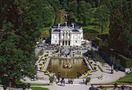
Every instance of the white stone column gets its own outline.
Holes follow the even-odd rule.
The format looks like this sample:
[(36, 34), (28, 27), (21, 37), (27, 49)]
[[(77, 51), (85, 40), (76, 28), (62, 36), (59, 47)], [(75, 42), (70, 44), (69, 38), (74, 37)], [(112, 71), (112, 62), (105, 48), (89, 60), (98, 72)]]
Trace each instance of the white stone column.
[(65, 47), (66, 45), (66, 32), (65, 34)]
[(62, 40), (60, 40), (60, 46), (62, 46)]

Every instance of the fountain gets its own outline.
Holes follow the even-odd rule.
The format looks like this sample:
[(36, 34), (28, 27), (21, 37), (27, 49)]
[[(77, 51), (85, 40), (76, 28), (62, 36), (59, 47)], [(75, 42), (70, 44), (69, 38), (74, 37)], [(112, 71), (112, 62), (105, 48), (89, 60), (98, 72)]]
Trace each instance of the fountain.
[(85, 63), (84, 64), (84, 60), (81, 58), (66, 59), (60, 58), (52, 58), (47, 69), (48, 69), (49, 72), (54, 73), (55, 73), (57, 76), (59, 71), (60, 73), (60, 75), (65, 78), (76, 78), (80, 75), (86, 72), (87, 72), (88, 69)]

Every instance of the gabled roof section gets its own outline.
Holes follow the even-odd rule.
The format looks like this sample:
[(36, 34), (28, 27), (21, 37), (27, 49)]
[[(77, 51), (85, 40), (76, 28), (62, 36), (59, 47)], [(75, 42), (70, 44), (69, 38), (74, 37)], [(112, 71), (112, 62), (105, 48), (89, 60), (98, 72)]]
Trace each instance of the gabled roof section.
[(71, 30), (74, 32), (79, 32), (79, 30), (75, 29)]
[(60, 29), (56, 29), (54, 30), (52, 31), (54, 32), (60, 32)]

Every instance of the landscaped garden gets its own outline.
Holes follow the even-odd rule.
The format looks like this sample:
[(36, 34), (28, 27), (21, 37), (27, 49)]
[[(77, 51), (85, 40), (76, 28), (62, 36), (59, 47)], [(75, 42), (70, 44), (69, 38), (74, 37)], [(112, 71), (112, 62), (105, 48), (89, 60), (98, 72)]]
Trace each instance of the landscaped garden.
[(39, 87), (33, 87), (30, 89), (35, 90), (48, 90), (50, 89)]
[(120, 78), (117, 82), (120, 83), (127, 83), (132, 84), (132, 72), (128, 74), (124, 77)]
[[(25, 76), (30, 78), (32, 81), (36, 74), (36, 68), (35, 64), (39, 55), (43, 55), (43, 50), (41, 50), (39, 54), (35, 56), (34, 50), (35, 48), (36, 42), (42, 42), (42, 40), (47, 38), (50, 34), (50, 27), (51, 27), (60, 23), (75, 23), (76, 25), (80, 25), (83, 29), (83, 38), (92, 42), (94, 47), (95, 46), (99, 47), (98, 52), (91, 52), (91, 57), (89, 54), (87, 58), (91, 58), (94, 62), (101, 61), (102, 67), (96, 64), (94, 68), (96, 71), (96, 69), (102, 73), (105, 71), (101, 68), (107, 63), (110, 68), (109, 71), (115, 69), (114, 73), (109, 75), (112, 75), (117, 72), (118, 73), (122, 70), (125, 76), (125, 68), (132, 68), (132, 26), (131, 28), (132, 20), (132, 4), (131, 0), (1, 0), (0, 17), (0, 85), (11, 87), (19, 87), (23, 88), (31, 86), (30, 84), (26, 85), (22, 83), (17, 84), (22, 78), (26, 81), (24, 78)], [(132, 73), (128, 73), (125, 77), (120, 78), (117, 82), (122, 83), (132, 84)], [(48, 57), (44, 56), (43, 60), (40, 67), (45, 73), (45, 74), (49, 75), (45, 69), (43, 69), (46, 61), (48, 61)], [(32, 87), (32, 90), (48, 90), (47, 88), (43, 88), (38, 85)], [(84, 72), (84, 76), (88, 76), (90, 72)], [(42, 48), (46, 45), (42, 45), (38, 47), (38, 49)], [(75, 69), (79, 71), (81, 68)], [(66, 62), (65, 66), (69, 65)], [(67, 71), (71, 71), (68, 68)], [(99, 81), (103, 81), (100, 78)], [(97, 75), (96, 73), (92, 75)], [(99, 75), (99, 77), (103, 75)], [(110, 80), (113, 78), (109, 79)]]

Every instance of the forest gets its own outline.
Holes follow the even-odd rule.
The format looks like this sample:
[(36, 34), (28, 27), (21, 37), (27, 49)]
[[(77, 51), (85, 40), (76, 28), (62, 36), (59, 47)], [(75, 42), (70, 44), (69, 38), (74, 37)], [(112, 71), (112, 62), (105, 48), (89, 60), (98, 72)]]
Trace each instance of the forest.
[(101, 50), (108, 50), (112, 48), (115, 52), (126, 58), (132, 58), (132, 0), (0, 0), (0, 79), (0, 83), (4, 83), (3, 80), (19, 81), (22, 76), (24, 75), (33, 76), (35, 73), (35, 64), (36, 58), (34, 52), (36, 42), (38, 41), (42, 33), (45, 29), (46, 28), (58, 23), (63, 23), (65, 14), (69, 14), (69, 22), (73, 22), (78, 24), (81, 25), (86, 33), (84, 34), (84, 38), (97, 41), (100, 46)]

